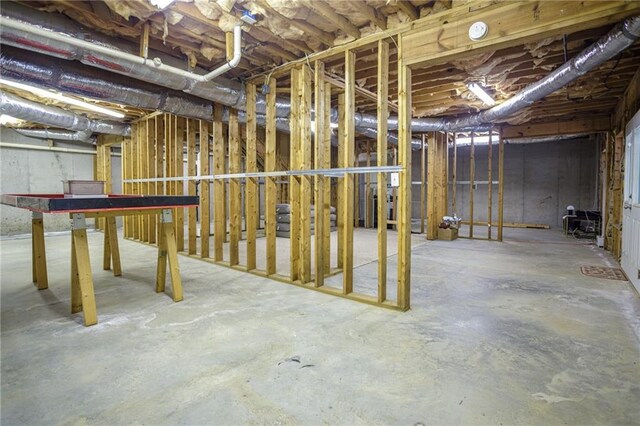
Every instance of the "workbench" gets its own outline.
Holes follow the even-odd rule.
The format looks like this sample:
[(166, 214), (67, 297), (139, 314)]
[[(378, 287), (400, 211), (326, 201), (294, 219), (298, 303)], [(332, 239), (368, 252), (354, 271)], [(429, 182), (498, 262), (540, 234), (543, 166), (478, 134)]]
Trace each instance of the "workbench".
[(173, 300), (177, 302), (183, 300), (183, 293), (177, 254), (177, 248), (173, 222), (172, 209), (198, 206), (199, 200), (197, 196), (157, 196), (119, 195), (111, 194), (105, 197), (85, 198), (65, 198), (63, 194), (3, 194), (0, 199), (0, 203), (18, 208), (30, 210), (32, 214), (32, 280), (39, 290), (48, 289), (48, 284), (43, 219), (43, 214), (69, 214), (71, 221), (71, 313), (83, 312), (85, 326), (97, 325), (97, 314), (87, 237), (86, 218), (105, 219), (103, 266), (108, 271), (113, 264), (113, 276), (122, 275), (115, 218), (118, 216), (160, 214), (160, 223), (156, 279), (156, 292), (165, 292), (167, 260), (171, 277)]

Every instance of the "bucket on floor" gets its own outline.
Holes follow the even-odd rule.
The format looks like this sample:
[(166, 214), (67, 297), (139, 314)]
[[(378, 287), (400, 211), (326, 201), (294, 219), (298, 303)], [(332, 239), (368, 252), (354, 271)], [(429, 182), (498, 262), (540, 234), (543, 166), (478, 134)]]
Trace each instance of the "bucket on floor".
[(601, 249), (604, 245), (604, 237), (602, 236), (596, 236), (596, 244), (598, 248), (599, 246)]

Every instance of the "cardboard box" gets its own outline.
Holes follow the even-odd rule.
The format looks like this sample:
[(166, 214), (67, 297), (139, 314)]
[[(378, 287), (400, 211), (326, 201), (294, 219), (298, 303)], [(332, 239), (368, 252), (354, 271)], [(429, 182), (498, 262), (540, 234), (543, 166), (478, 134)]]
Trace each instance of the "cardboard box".
[(458, 238), (458, 229), (454, 228), (448, 228), (446, 229), (438, 228), (438, 239), (441, 240), (447, 240), (449, 241), (454, 240)]

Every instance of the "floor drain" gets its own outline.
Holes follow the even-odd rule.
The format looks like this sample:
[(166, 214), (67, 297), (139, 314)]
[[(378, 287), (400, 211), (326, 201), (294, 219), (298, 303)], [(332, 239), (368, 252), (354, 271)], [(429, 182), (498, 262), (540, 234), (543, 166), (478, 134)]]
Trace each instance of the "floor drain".
[(585, 275), (597, 278), (617, 280), (628, 281), (626, 276), (622, 269), (618, 268), (605, 267), (597, 266), (581, 266), (581, 272)]

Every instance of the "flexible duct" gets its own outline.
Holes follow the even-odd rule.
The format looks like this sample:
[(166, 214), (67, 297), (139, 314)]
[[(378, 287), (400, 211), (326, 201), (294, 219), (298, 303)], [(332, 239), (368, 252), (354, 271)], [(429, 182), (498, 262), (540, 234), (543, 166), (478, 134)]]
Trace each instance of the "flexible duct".
[(125, 124), (98, 120), (93, 120), (75, 113), (51, 106), (44, 105), (39, 103), (30, 101), (0, 90), (0, 113), (9, 115), (13, 117), (50, 126), (58, 127), (70, 130), (97, 133), (120, 135), (128, 136), (130, 133), (130, 126)]
[[(106, 55), (102, 53), (107, 48), (128, 52), (136, 52), (135, 47), (112, 38), (88, 33), (78, 24), (59, 15), (52, 15), (11, 3), (3, 5), (0, 20), (2, 27), (2, 43), (67, 59), (77, 59), (86, 64), (155, 84), (179, 90), (186, 90), (200, 97), (241, 110), (245, 110), (246, 96), (243, 85), (224, 79), (214, 81), (193, 83), (187, 77), (166, 72), (160, 66), (157, 70), (139, 66), (114, 54)], [(412, 120), (412, 131), (420, 133), (432, 131), (450, 131), (471, 128), (490, 123), (510, 115), (555, 91), (611, 58), (633, 43), (640, 34), (640, 17), (633, 17), (626, 20), (593, 45), (589, 47), (545, 78), (529, 86), (509, 100), (486, 111), (458, 118), (425, 118)], [(377, 116), (369, 114), (356, 114), (354, 118), (356, 129), (377, 129)], [(289, 99), (278, 97), (276, 103), (276, 116), (288, 117), (290, 110)], [(259, 93), (257, 101), (257, 113), (264, 113), (266, 109), (265, 98)], [(397, 117), (389, 117), (389, 130), (397, 129), (398, 122)], [(153, 52), (162, 58), (161, 62), (176, 62), (176, 60)], [(337, 122), (337, 111), (332, 109), (331, 122)], [(47, 37), (47, 32), (57, 32), (56, 40)], [(74, 43), (74, 40), (82, 40), (89, 43)], [(101, 46), (93, 51), (91, 46)], [(198, 68), (198, 73), (207, 72)]]
[(92, 136), (92, 131), (75, 131), (47, 129), (14, 129), (16, 132), (28, 137), (42, 139), (47, 139), (65, 141), (74, 141), (95, 144), (96, 138)]

